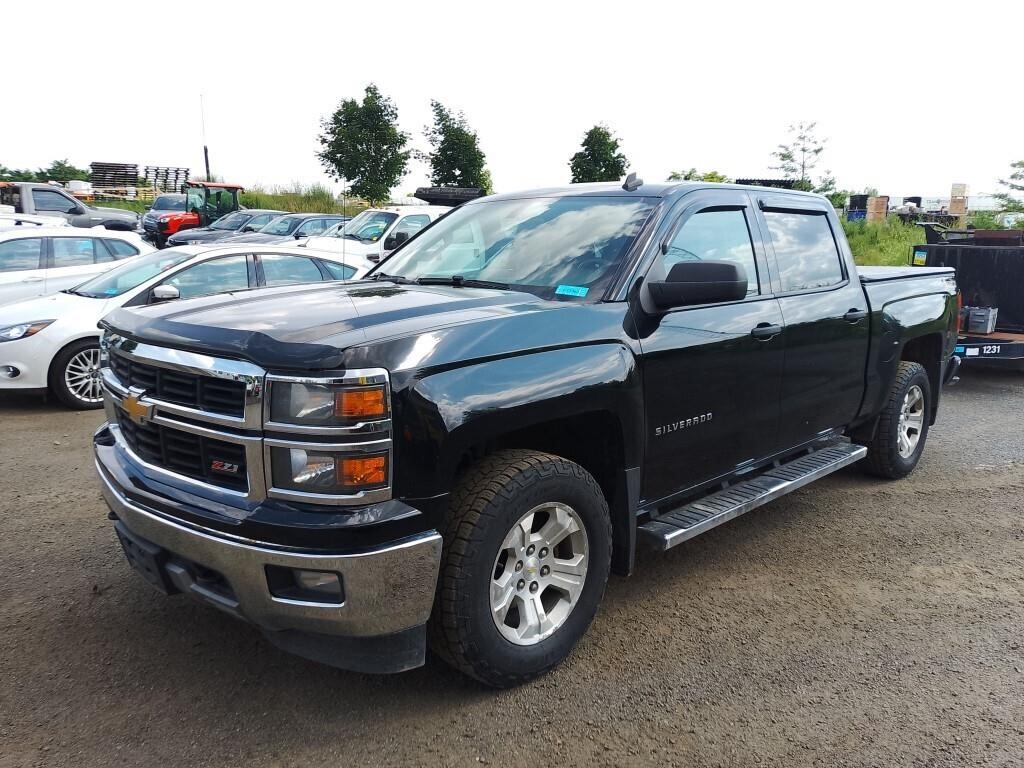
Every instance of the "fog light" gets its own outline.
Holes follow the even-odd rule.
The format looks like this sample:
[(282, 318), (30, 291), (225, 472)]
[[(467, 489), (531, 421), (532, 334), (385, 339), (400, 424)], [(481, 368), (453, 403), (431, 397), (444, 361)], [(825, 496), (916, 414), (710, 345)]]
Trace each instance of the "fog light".
[(0, 377), (10, 379), (14, 379), (20, 377), (21, 371), (15, 366), (9, 365), (0, 366)]
[(340, 575), (336, 572), (299, 569), (267, 565), (266, 573), (269, 590), (273, 596), (284, 599), (306, 602), (314, 602), (341, 605), (344, 601), (344, 594)]

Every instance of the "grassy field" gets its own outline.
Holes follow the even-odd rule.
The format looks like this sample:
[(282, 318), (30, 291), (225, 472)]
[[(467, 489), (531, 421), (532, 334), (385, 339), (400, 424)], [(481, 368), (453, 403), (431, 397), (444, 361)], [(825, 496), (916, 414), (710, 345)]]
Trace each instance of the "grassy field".
[[(317, 185), (306, 187), (296, 185), (290, 188), (276, 187), (269, 188), (255, 187), (242, 192), (240, 202), (245, 208), (260, 208), (281, 210), (291, 212), (332, 213), (354, 215), (368, 206), (364, 201), (348, 198), (344, 206), (336, 199), (330, 189)], [(114, 201), (97, 201), (93, 204), (102, 207), (114, 207), (143, 213), (149, 208), (149, 203), (139, 200), (116, 200)]]
[(911, 247), (925, 242), (925, 232), (920, 226), (903, 224), (896, 216), (890, 216), (884, 222), (843, 221), (843, 226), (856, 262), (861, 265), (906, 266), (909, 262)]

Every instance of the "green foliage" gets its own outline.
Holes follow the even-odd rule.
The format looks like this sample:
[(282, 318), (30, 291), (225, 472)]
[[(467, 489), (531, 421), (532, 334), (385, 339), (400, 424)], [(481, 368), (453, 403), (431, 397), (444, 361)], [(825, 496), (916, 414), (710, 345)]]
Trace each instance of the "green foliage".
[(976, 211), (969, 214), (967, 226), (977, 229), (989, 230), (994, 229), (1005, 229), (1006, 226), (999, 213), (991, 211)]
[(240, 196), (240, 203), (247, 208), (257, 208), (288, 211), (289, 212), (334, 213), (353, 215), (367, 207), (366, 202), (358, 199), (348, 198), (343, 206), (329, 188), (315, 184), (305, 188), (299, 184), (294, 184), (289, 188), (279, 187), (265, 188), (257, 186), (246, 190)]
[(605, 181), (617, 181), (625, 175), (628, 160), (619, 150), (619, 142), (605, 125), (596, 125), (586, 133), (581, 145), (581, 150), (573, 155), (569, 163), (572, 176), (571, 183), (579, 183)]
[(699, 171), (692, 166), (688, 171), (674, 171), (668, 176), (667, 181), (699, 181), (719, 183), (729, 182), (731, 180), (727, 176), (714, 170), (703, 172)]
[(15, 169), (0, 165), (0, 180), (7, 181), (42, 182), (53, 181), (66, 182), (72, 180), (90, 180), (90, 170), (78, 168), (70, 164), (67, 159), (53, 161), (48, 167), (32, 171), (28, 169)]
[(1011, 163), (1012, 174), (1006, 179), (1000, 179), (998, 183), (1007, 190), (994, 195), (1001, 203), (1004, 212), (1024, 212), (1024, 201), (1012, 194), (1016, 192), (1024, 192), (1024, 160)]
[(790, 138), (789, 143), (779, 144), (776, 150), (771, 153), (778, 163), (773, 169), (782, 171), (787, 178), (797, 179), (798, 188), (810, 191), (814, 188), (810, 178), (811, 172), (817, 164), (824, 149), (824, 140), (819, 140), (815, 134), (816, 122), (799, 122), (788, 127)]
[(405, 174), (410, 154), (406, 147), (409, 137), (397, 127), (397, 111), (392, 101), (382, 94), (374, 84), (366, 86), (363, 100), (345, 99), (329, 119), (323, 121), (319, 141), (323, 149), (316, 154), (331, 176), (348, 182), (353, 195), (374, 202), (382, 202), (388, 199), (390, 192)]
[(925, 242), (924, 230), (916, 225), (904, 224), (897, 216), (890, 216), (881, 222), (854, 221), (843, 221), (843, 226), (857, 265), (882, 265), (893, 266), (908, 265), (912, 246)]
[(454, 114), (437, 100), (431, 100), (431, 107), (434, 117), (433, 124), (424, 128), (424, 134), (432, 150), (424, 155), (431, 167), (431, 182), (436, 186), (479, 187), (490, 193), (491, 185), (490, 175), (485, 166), (486, 158), (480, 147), (477, 134), (469, 128), (463, 113)]

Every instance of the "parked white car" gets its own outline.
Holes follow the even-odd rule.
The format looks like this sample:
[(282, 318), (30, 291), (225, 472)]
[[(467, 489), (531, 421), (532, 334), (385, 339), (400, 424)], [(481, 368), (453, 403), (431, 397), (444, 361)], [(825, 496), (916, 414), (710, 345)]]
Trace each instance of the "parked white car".
[(50, 390), (62, 404), (78, 409), (99, 408), (102, 402), (99, 374), (100, 361), (98, 321), (113, 309), (263, 287), (334, 280), (351, 280), (359, 275), (355, 268), (343, 264), (337, 255), (294, 246), (262, 246), (258, 244), (181, 246), (145, 254), (64, 292), (0, 307), (0, 390)]
[(63, 219), (55, 217), (44, 216), (32, 214), (20, 214), (14, 212), (13, 207), (5, 206), (11, 208), (10, 212), (0, 210), (0, 230), (4, 230), (21, 227), (32, 228), (40, 226), (51, 227), (70, 227), (70, 223)]
[(429, 205), (412, 205), (408, 206), (391, 206), (364, 210), (348, 222), (328, 229), (322, 235), (308, 238), (304, 245), (309, 248), (343, 255), (344, 263), (365, 271), (371, 268), (393, 250), (424, 228), (452, 209), (450, 207)]
[(84, 229), (67, 226), (53, 227), (22, 227), (0, 230), (0, 306), (30, 298), (45, 295), (69, 288), (116, 266), (119, 261), (154, 250), (135, 233), (97, 228)]

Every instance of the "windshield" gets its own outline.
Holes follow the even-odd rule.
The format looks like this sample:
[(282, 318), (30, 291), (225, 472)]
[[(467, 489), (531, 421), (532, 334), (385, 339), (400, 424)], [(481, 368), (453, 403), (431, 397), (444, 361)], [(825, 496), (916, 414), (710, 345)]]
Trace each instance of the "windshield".
[(392, 212), (367, 210), (362, 212), (343, 225), (330, 231), (329, 235), (336, 237), (347, 237), (365, 242), (377, 242), (391, 224), (398, 218), (398, 214)]
[(275, 219), (258, 231), (263, 234), (278, 235), (291, 235), (303, 220), (302, 217), (281, 216)]
[(221, 217), (215, 221), (210, 226), (211, 229), (222, 230), (228, 230), (233, 231), (242, 227), (251, 217), (248, 213), (234, 212)]
[(72, 293), (93, 298), (108, 298), (118, 296), (138, 286), (165, 271), (191, 258), (193, 254), (172, 249), (153, 253), (133, 259), (129, 262), (104, 273), (85, 282), (70, 291)]
[(185, 199), (184, 195), (161, 195), (156, 198), (152, 206), (152, 210), (181, 211), (185, 211)]
[(600, 299), (621, 265), (623, 257), (655, 205), (653, 198), (573, 196), (492, 201), (465, 205), (446, 216), (373, 271), (407, 279), (460, 277), (467, 281), (483, 280), (507, 285), (545, 298)]

